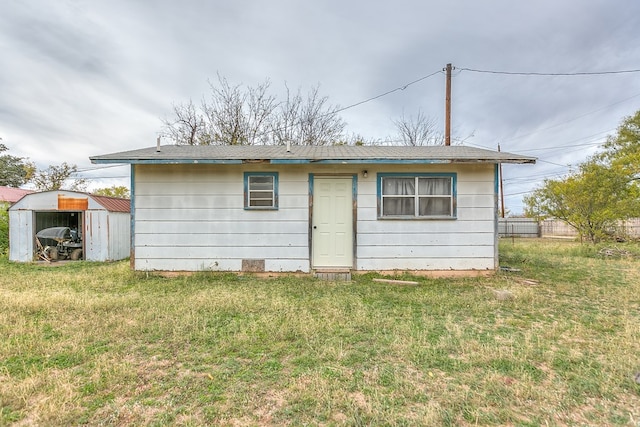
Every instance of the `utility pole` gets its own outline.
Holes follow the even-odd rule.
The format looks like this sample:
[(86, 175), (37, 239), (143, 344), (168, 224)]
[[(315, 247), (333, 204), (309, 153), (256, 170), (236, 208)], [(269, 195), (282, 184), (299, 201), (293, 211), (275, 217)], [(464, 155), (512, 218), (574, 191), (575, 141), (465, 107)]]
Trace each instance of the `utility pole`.
[[(502, 164), (500, 161), (499, 166), (500, 187), (501, 207), (501, 218), (503, 218), (504, 220), (505, 214), (504, 198), (503, 183)], [(496, 151), (500, 152), (501, 151), (500, 146), (500, 144), (498, 144), (498, 150)]]
[(446, 73), (446, 85), (445, 108), (445, 145), (450, 147), (451, 139), (451, 75), (453, 67), (451, 63), (449, 63), (444, 70)]

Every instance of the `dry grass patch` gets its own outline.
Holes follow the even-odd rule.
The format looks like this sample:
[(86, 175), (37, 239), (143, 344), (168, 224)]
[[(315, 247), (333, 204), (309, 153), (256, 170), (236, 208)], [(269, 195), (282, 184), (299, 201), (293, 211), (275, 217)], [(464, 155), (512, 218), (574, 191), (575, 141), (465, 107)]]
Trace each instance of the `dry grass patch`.
[[(398, 278), (417, 281), (418, 286), (402, 287), (372, 281), (375, 275), (358, 276), (350, 283), (321, 282), (307, 277), (264, 278), (208, 273), (166, 277), (130, 272), (127, 264), (70, 263), (54, 269), (0, 261), (0, 425), (225, 425), (230, 426), (281, 425), (632, 425), (640, 419), (640, 387), (632, 378), (640, 369), (640, 261), (635, 257), (613, 258), (600, 256), (599, 249), (570, 242), (519, 240), (502, 243), (502, 264), (514, 268), (491, 277), (438, 279), (407, 276)], [(495, 289), (509, 292), (510, 298), (496, 299)], [(624, 250), (640, 252), (639, 246), (627, 245)]]

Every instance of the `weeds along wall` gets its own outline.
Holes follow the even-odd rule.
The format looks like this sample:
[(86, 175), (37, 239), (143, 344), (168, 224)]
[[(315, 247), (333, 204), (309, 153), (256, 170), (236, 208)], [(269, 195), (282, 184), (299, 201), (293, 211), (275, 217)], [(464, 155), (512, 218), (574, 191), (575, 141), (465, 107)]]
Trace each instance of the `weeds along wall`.
[(0, 255), (5, 255), (8, 253), (9, 245), (9, 216), (8, 212), (9, 204), (7, 203), (0, 202)]

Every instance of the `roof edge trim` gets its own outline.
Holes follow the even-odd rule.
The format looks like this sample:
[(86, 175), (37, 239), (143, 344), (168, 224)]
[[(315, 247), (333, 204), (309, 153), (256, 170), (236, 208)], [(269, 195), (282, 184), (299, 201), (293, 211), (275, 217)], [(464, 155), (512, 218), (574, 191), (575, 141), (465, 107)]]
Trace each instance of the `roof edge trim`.
[(93, 164), (244, 164), (248, 160), (280, 165), (291, 164), (441, 164), (464, 163), (487, 163), (496, 164), (500, 163), (523, 164), (536, 164), (536, 158), (526, 159), (521, 158), (515, 159), (404, 159), (300, 159), (191, 159), (103, 159), (89, 158)]

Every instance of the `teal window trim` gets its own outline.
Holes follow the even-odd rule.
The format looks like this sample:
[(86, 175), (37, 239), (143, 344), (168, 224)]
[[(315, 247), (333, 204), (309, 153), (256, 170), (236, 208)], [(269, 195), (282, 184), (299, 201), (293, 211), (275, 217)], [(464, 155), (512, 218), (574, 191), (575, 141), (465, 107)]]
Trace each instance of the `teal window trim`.
[[(377, 218), (387, 220), (387, 219), (406, 220), (446, 220), (457, 219), (457, 173), (377, 173)], [(384, 199), (390, 195), (383, 195), (383, 182), (385, 178), (412, 178), (416, 179), (416, 190), (418, 186), (417, 182), (418, 178), (449, 178), (451, 183), (451, 188), (450, 195), (438, 195), (439, 198), (446, 197), (450, 197), (450, 215), (418, 215), (418, 206), (420, 197), (427, 197), (431, 196), (418, 194), (418, 190), (414, 195), (415, 203), (414, 215), (383, 215), (384, 203)]]
[(278, 210), (279, 206), (279, 196), (278, 192), (279, 182), (279, 176), (277, 172), (244, 172), (244, 210)]

